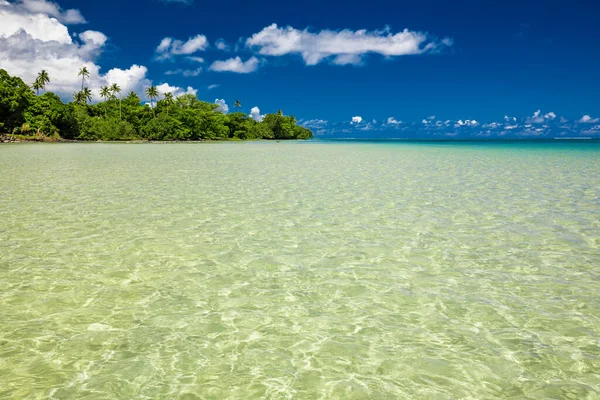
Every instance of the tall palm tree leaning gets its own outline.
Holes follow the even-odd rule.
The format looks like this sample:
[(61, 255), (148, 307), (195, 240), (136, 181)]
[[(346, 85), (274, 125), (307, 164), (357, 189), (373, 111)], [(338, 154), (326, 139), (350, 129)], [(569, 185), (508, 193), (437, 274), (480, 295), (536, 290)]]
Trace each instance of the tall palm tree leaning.
[[(111, 98), (111, 91), (107, 86), (103, 86), (100, 90), (100, 96), (105, 99), (105, 102), (110, 96)], [(105, 120), (107, 116), (107, 109), (106, 105), (104, 106), (105, 112)]]
[(85, 66), (81, 68), (78, 74), (78, 76), (81, 76), (82, 78), (82, 92), (84, 89), (84, 83), (86, 78), (90, 76), (89, 70), (85, 67)]
[(174, 103), (174, 97), (172, 93), (170, 92), (166, 92), (164, 95), (164, 101), (167, 107), (167, 117), (169, 114), (169, 110), (170, 106)]
[(153, 100), (158, 97), (158, 91), (156, 87), (155, 86), (151, 86), (145, 90), (145, 94), (147, 95), (150, 100), (151, 108), (152, 108), (154, 117), (156, 116), (153, 104)]
[(242, 108), (242, 102), (240, 100), (236, 100), (234, 106), (236, 109), (236, 113), (241, 106)]
[(114, 82), (110, 88), (110, 89), (113, 94), (113, 95), (118, 94), (119, 104), (119, 116), (121, 120), (121, 99), (120, 92), (121, 94), (121, 89), (118, 84), (115, 83)]

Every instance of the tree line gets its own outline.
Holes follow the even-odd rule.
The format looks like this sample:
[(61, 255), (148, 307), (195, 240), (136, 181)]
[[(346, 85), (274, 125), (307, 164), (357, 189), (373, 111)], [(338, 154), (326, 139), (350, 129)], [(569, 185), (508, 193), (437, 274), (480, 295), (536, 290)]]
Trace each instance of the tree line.
[(171, 93), (165, 93), (162, 98), (154, 85), (144, 91), (151, 104), (143, 104), (137, 93), (131, 92), (122, 98), (120, 85), (114, 84), (100, 88), (99, 95), (104, 101), (92, 104), (93, 92), (85, 85), (90, 73), (84, 66), (79, 72), (82, 81), (81, 90), (73, 94), (73, 102), (64, 103), (55, 93), (44, 91), (51, 78), (43, 69), (30, 87), (21, 78), (9, 75), (6, 70), (0, 69), (0, 133), (19, 135), (24, 138), (91, 140), (197, 140), (308, 139), (314, 137), (310, 130), (299, 125), (293, 115), (287, 116), (280, 111), (275, 114), (267, 114), (260, 122), (237, 110), (243, 105), (238, 99), (235, 103), (236, 112), (223, 114), (217, 104), (201, 101), (195, 95), (187, 94), (176, 97)]

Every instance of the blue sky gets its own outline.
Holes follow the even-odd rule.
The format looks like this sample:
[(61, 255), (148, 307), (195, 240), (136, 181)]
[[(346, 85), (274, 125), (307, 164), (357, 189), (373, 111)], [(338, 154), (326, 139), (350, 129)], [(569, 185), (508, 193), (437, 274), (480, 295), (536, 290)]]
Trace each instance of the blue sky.
[[(247, 113), (256, 106), (255, 116), (281, 110), (292, 113), (321, 136), (353, 137), (472, 136), (600, 136), (600, 81), (597, 70), (600, 63), (600, 6), (591, 1), (466, 1), (417, 0), (407, 1), (217, 1), (111, 0), (99, 1), (0, 0), (0, 30), (0, 66), (27, 79), (46, 63), (64, 60), (49, 69), (55, 80), (49, 88), (68, 98), (78, 80), (67, 75), (81, 62), (92, 66), (91, 88), (113, 81), (140, 93), (147, 84), (163, 85), (164, 91), (196, 93), (204, 101), (224, 100), (229, 105), (240, 98)], [(57, 19), (56, 24), (42, 19)]]

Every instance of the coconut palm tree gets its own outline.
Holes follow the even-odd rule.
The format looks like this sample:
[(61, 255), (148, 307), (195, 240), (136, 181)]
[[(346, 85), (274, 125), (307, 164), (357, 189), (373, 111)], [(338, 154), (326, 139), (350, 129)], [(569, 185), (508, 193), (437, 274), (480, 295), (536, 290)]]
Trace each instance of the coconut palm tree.
[(82, 91), (84, 91), (84, 87), (85, 79), (90, 76), (89, 70), (85, 67), (85, 66), (81, 68), (78, 74), (78, 76), (81, 76), (82, 78)]
[(234, 106), (236, 109), (237, 112), (239, 108), (242, 107), (242, 102), (240, 100), (236, 100)]
[(118, 84), (115, 83), (114, 82), (110, 88), (110, 89), (113, 94), (113, 95), (118, 94), (120, 95), (118, 96), (119, 102), (119, 114), (121, 120), (121, 96), (120, 98), (121, 89)]
[[(105, 102), (111, 95), (111, 90), (106, 86), (102, 86), (100, 90), (100, 96), (105, 99)], [(105, 111), (105, 119), (107, 115), (107, 107), (105, 103), (104, 107)]]
[(40, 88), (45, 90), (46, 86), (46, 84), (50, 82), (50, 79), (48, 74), (46, 70), (42, 70), (38, 75), (37, 79), (36, 79), (40, 87)]
[(39, 91), (42, 87), (41, 83), (38, 78), (33, 82), (32, 87), (36, 92), (37, 95), (39, 95)]
[(73, 98), (74, 102), (78, 103), (79, 104), (83, 102), (83, 91), (78, 91), (73, 94)]
[(85, 104), (87, 104), (87, 102), (92, 100), (93, 95), (92, 91), (88, 88), (86, 86), (82, 92), (82, 98)]
[(153, 111), (153, 112), (155, 118), (155, 112), (153, 104), (153, 100), (156, 98), (158, 98), (158, 91), (156, 87), (156, 86), (153, 85), (146, 89), (145, 93), (148, 97), (150, 100), (150, 104)]
[(167, 117), (169, 114), (169, 109), (171, 105), (175, 102), (173, 94), (170, 92), (168, 92), (164, 94), (164, 100), (163, 100), (167, 107)]

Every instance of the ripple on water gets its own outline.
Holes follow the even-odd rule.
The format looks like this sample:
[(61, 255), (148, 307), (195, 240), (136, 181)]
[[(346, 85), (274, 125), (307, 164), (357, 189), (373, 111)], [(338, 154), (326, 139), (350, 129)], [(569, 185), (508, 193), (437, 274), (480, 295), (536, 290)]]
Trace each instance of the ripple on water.
[(138, 145), (92, 144), (0, 146), (0, 193), (4, 194), (0, 215), (0, 398), (344, 398), (600, 398), (600, 297), (598, 291), (600, 256), (600, 148), (571, 146), (279, 143), (227, 143), (210, 145)]

